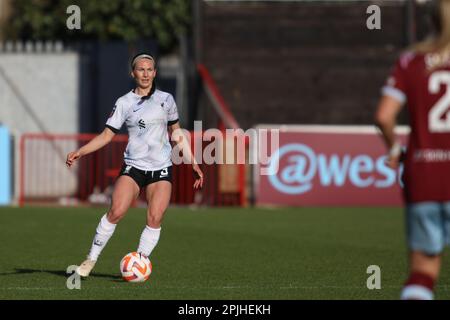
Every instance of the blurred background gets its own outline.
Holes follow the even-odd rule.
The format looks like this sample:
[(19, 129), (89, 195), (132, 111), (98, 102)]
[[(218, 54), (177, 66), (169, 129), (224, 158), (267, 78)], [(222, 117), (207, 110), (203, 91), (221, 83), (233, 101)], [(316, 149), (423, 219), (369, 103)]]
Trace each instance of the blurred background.
[[(182, 127), (193, 131), (194, 120), (201, 120), (204, 130), (210, 128), (274, 128), (281, 129), (281, 145), (312, 139), (308, 147), (314, 149), (314, 159), (303, 156), (311, 170), (303, 170), (292, 156), (281, 166), (296, 166), (299, 179), (283, 175), (274, 179), (260, 176), (252, 165), (203, 165), (207, 175), (206, 188), (197, 194), (192, 191), (192, 175), (188, 166), (176, 166), (172, 204), (219, 206), (341, 204), (400, 205), (399, 188), (392, 173), (377, 165), (377, 159), (385, 152), (373, 126), (373, 115), (382, 86), (401, 50), (427, 34), (429, 28), (428, 13), (429, 1), (400, 0), (396, 1), (294, 1), (112, 0), (107, 1), (69, 0), (0, 0), (0, 204), (50, 203), (63, 205), (108, 203), (112, 185), (122, 163), (122, 153), (127, 141), (123, 130), (108, 147), (83, 159), (74, 170), (67, 170), (64, 163), (66, 154), (86, 142), (102, 130), (116, 99), (133, 88), (129, 65), (131, 56), (141, 51), (149, 51), (157, 57), (158, 67), (157, 87), (175, 95)], [(373, 4), (380, 9), (381, 29), (368, 29), (367, 22), (371, 14), (367, 10)], [(290, 188), (303, 183), (301, 175), (317, 187), (307, 195)], [(68, 24), (76, 22), (75, 11), (67, 11), (72, 4), (79, 7), (79, 29), (69, 29)], [(323, 195), (335, 190), (336, 197), (326, 202)], [(344, 140), (335, 142), (336, 132), (343, 134)], [(321, 154), (328, 173), (320, 168)], [(388, 191), (391, 196), (384, 203), (381, 199)], [(407, 115), (403, 113), (399, 122), (406, 123)], [(376, 146), (365, 151), (370, 142)], [(368, 155), (362, 160), (357, 155)], [(372, 136), (365, 140), (368, 131)], [(349, 165), (345, 167), (347, 154)]]

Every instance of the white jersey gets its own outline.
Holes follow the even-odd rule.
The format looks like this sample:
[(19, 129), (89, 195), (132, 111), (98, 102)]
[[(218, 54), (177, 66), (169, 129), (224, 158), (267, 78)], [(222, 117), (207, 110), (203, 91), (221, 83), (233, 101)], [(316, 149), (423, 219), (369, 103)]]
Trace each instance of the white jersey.
[(106, 126), (117, 133), (125, 122), (128, 131), (129, 137), (127, 146), (124, 155), (124, 161), (126, 165), (130, 165), (139, 169), (151, 171), (160, 170), (171, 165), (171, 146), (168, 134), (167, 126), (177, 122), (178, 120), (178, 114), (176, 104), (171, 94), (156, 89), (149, 99), (145, 99), (131, 91), (118, 99), (106, 123)]

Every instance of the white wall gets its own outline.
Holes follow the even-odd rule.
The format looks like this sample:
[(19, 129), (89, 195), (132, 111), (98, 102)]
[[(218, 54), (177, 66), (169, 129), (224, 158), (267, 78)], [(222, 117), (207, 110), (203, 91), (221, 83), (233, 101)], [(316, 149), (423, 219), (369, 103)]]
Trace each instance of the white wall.
[(78, 55), (74, 53), (61, 53), (57, 54), (47, 53), (40, 54), (0, 53), (0, 68), (17, 89), (38, 119), (34, 119), (29, 111), (9, 85), (1, 71), (0, 72), (0, 121), (9, 127), (15, 135), (27, 132), (42, 132), (42, 128), (38, 126), (38, 121), (42, 123), (46, 131), (54, 133), (76, 133), (78, 129)]
[[(15, 142), (15, 198), (19, 193), (19, 148), (20, 138), (23, 133), (37, 133), (41, 132), (70, 134), (78, 132), (78, 93), (79, 61), (78, 54), (69, 52), (43, 52), (39, 53), (33, 52), (0, 52), (0, 122), (7, 126), (13, 134)], [(74, 190), (73, 172), (69, 179), (66, 188)], [(55, 168), (57, 172), (65, 173), (63, 161), (60, 168)], [(55, 175), (54, 179), (64, 179), (64, 177)], [(24, 103), (18, 96), (23, 95)], [(32, 168), (29, 170), (39, 170), (39, 168)], [(54, 152), (51, 147), (48, 152)], [(16, 89), (11, 88), (10, 82)]]

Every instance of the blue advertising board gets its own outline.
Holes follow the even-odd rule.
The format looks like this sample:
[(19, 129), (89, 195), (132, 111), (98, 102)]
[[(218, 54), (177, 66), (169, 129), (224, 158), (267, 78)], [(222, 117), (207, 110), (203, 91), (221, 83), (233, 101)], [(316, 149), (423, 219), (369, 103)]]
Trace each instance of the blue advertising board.
[(11, 202), (11, 154), (11, 143), (9, 130), (5, 126), (0, 126), (0, 205), (9, 205)]

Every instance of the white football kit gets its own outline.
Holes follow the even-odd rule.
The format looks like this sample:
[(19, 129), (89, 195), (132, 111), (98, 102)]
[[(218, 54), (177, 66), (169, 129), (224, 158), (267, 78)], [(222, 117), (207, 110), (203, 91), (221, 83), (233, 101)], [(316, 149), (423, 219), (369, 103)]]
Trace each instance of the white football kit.
[(172, 95), (168, 93), (156, 89), (149, 99), (145, 99), (131, 91), (118, 99), (112, 112), (105, 125), (116, 133), (117, 133), (125, 122), (128, 131), (129, 137), (127, 146), (124, 155), (124, 161), (126, 165), (129, 165), (141, 170), (152, 171), (160, 170), (172, 165), (171, 158), (171, 146), (168, 134), (167, 126), (176, 123), (178, 120), (177, 106)]

